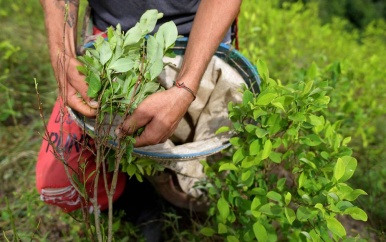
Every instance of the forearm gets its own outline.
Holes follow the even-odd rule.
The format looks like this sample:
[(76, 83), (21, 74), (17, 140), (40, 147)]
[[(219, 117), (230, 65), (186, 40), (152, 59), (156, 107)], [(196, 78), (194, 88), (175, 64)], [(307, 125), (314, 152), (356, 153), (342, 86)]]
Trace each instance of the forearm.
[[(45, 17), (45, 23), (51, 59), (53, 65), (57, 64), (58, 57), (65, 53), (66, 56), (75, 57), (76, 55), (76, 47), (77, 21), (79, 2), (78, 0), (40, 0), (42, 6), (44, 11)], [(56, 67), (54, 66), (54, 70)]]
[(226, 33), (240, 10), (241, 0), (202, 0), (196, 15), (190, 35), (190, 36), (182, 67), (177, 80), (182, 82), (196, 93), (202, 76), (205, 71), (208, 64), (216, 49), (223, 39)]

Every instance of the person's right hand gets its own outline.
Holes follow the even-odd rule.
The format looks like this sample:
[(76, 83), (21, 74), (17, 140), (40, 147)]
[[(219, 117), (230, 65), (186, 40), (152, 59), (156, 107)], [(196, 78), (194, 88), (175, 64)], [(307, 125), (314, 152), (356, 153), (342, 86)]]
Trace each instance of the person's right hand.
[[(56, 74), (58, 82), (60, 94), (64, 102), (64, 104), (68, 106), (82, 114), (88, 117), (92, 117), (96, 115), (96, 109), (98, 105), (97, 101), (94, 100), (87, 96), (88, 85), (85, 81), (85, 76), (78, 71), (76, 67), (82, 64), (74, 58), (66, 55), (60, 59), (62, 60), (55, 65), (53, 65), (55, 74)], [(65, 65), (60, 64), (65, 62)]]

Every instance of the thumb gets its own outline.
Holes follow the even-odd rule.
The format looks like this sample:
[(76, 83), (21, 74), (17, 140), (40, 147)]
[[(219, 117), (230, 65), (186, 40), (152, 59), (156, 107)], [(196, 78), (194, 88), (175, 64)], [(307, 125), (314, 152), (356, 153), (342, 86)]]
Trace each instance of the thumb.
[(88, 117), (92, 117), (96, 115), (96, 112), (97, 110), (86, 103), (84, 102), (82, 98), (75, 94), (67, 96), (66, 104), (70, 107), (82, 114)]
[(140, 147), (149, 145), (153, 145), (165, 142), (166, 141), (168, 137), (166, 135), (166, 137), (162, 135), (157, 135), (157, 134), (153, 128), (153, 127), (152, 123), (147, 126), (146, 127), (140, 135), (135, 137), (136, 142), (134, 145), (134, 147)]
[(115, 134), (119, 137), (120, 137), (124, 135), (131, 135), (135, 133), (139, 128), (143, 127), (150, 122), (151, 122), (152, 118), (151, 116), (147, 115), (138, 107), (133, 113), (132, 115), (126, 117), (126, 118), (122, 123), (115, 131)]

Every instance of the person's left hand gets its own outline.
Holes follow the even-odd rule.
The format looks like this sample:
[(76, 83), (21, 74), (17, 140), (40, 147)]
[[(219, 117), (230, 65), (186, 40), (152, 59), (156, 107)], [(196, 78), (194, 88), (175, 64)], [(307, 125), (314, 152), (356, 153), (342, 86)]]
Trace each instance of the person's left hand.
[(127, 117), (123, 123), (116, 129), (116, 133), (118, 136), (131, 135), (137, 131), (140, 127), (145, 127), (140, 136), (135, 137), (136, 140), (135, 147), (139, 147), (143, 146), (152, 145), (164, 142), (172, 135), (193, 100), (192, 95), (184, 90), (176, 87), (169, 88), (171, 89), (155, 93), (147, 97), (135, 110), (132, 115)]

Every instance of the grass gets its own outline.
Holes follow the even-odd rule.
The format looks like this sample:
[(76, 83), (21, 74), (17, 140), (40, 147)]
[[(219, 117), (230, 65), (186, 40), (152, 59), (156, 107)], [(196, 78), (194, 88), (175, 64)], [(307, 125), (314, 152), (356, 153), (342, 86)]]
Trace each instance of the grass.
[(4, 126), (0, 128), (0, 134), (1, 140), (7, 140), (7, 142), (2, 142), (0, 146), (0, 174), (2, 185), (0, 188), (0, 194), (2, 194), (0, 201), (0, 227), (6, 237), (15, 239), (14, 234), (16, 230), (19, 239), (34, 238), (42, 242), (51, 233), (52, 223), (55, 227), (66, 226), (63, 222), (61, 226), (56, 220), (61, 217), (59, 211), (44, 205), (40, 200), (35, 187), (35, 165), (37, 154), (41, 140), (38, 134), (41, 128), (40, 122), (32, 122), (27, 126)]
[(2, 54), (0, 58), (0, 91), (8, 95), (0, 95), (0, 215), (0, 221), (1, 241), (7, 240), (12, 241), (28, 241), (32, 240), (37, 241), (73, 241), (79, 229), (69, 225), (74, 223), (73, 219), (55, 208), (44, 205), (40, 200), (35, 187), (35, 164), (41, 140), (42, 124), (37, 107), (37, 101), (34, 78), (38, 80), (40, 93), (46, 115), (48, 115), (56, 98), (56, 84), (50, 64), (44, 28), (43, 13), (39, 1), (16, 0), (11, 2), (0, 0), (1, 7), (0, 14), (0, 20), (2, 24), (2, 34), (0, 38), (0, 49)]

